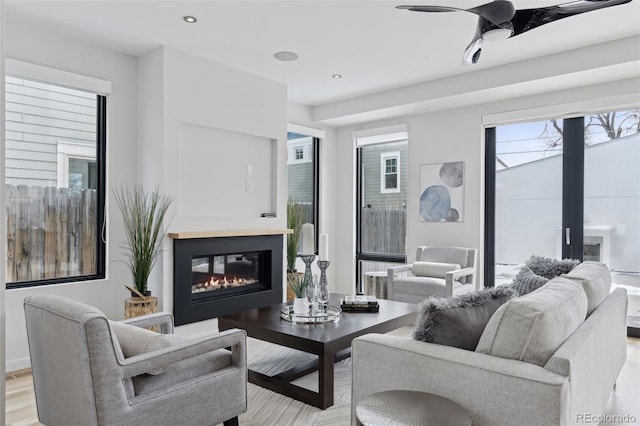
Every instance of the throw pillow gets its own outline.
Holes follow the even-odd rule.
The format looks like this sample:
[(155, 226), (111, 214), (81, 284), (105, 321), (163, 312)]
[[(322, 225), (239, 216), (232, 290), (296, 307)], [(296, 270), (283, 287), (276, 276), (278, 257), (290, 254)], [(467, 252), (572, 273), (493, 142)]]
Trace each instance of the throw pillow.
[[(171, 340), (165, 335), (151, 331), (146, 329), (131, 325), (113, 321), (109, 321), (114, 334), (121, 348), (123, 353), (126, 358), (145, 353), (150, 352), (168, 347), (172, 345)], [(148, 371), (149, 374), (155, 375), (160, 374), (165, 371), (169, 364), (164, 367)]]
[(517, 295), (514, 289), (509, 286), (501, 286), (464, 294), (448, 298), (439, 298), (431, 297), (426, 299), (419, 307), (419, 318), (412, 336), (416, 340), (461, 348), (469, 350), (475, 349), (486, 324), (497, 309), (506, 302)]
[(526, 266), (537, 275), (550, 279), (569, 272), (577, 265), (580, 263), (580, 260), (574, 259), (565, 259), (561, 260), (537, 255), (533, 255), (524, 262)]
[(412, 273), (417, 276), (444, 278), (448, 272), (461, 269), (459, 264), (441, 263), (435, 262), (417, 261), (412, 264)]
[(587, 312), (587, 316), (591, 314), (604, 300), (610, 294), (611, 284), (611, 275), (607, 266), (602, 263), (589, 261), (585, 261), (579, 265), (563, 277), (576, 281), (581, 283), (586, 294), (588, 302)]
[(521, 296), (531, 292), (537, 289), (545, 284), (549, 281), (547, 278), (535, 274), (532, 270), (525, 266), (521, 268), (521, 269), (515, 277), (511, 285), (518, 293)]
[(568, 337), (580, 326), (586, 317), (587, 299), (581, 284), (562, 277), (556, 277), (537, 291), (515, 298), (500, 306), (487, 324), (476, 348), (477, 352), (510, 359), (514, 359), (543, 366)]

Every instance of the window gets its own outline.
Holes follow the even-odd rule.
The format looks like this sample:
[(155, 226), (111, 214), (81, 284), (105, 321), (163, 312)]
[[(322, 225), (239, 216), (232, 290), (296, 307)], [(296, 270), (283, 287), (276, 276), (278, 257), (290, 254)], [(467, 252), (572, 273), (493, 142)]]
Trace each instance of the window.
[(319, 208), (318, 202), (319, 194), (319, 149), (320, 139), (312, 136), (297, 133), (289, 132), (287, 144), (289, 154), (287, 171), (288, 179), (288, 200), (292, 201), (301, 212), (302, 218), (302, 223), (310, 223), (314, 224), (316, 248), (319, 234), (318, 224)]
[(399, 177), (400, 173), (400, 168), (399, 164), (400, 158), (400, 152), (381, 153), (381, 176), (380, 180), (381, 184), (381, 193), (387, 193), (400, 192), (400, 181)]
[(96, 173), (97, 169), (96, 164), (96, 153), (95, 144), (73, 143), (59, 140), (57, 148), (57, 183), (58, 187), (66, 187), (74, 189), (78, 189), (87, 188), (96, 189), (97, 178)]
[(94, 160), (79, 158), (68, 158), (68, 187), (71, 189), (81, 189), (86, 188), (95, 189), (96, 181), (96, 161)]
[(288, 149), (288, 164), (303, 163), (311, 163), (313, 160), (313, 137), (309, 136), (299, 135), (295, 133), (289, 133), (289, 138), (296, 135), (300, 136), (288, 140), (287, 151)]
[(627, 326), (640, 330), (640, 298), (634, 293), (640, 285), (640, 200), (640, 170), (637, 166), (640, 158), (640, 108), (620, 111), (609, 111), (569, 118), (554, 118), (544, 121), (508, 124), (486, 129), (486, 146), (485, 267), (485, 285), (508, 283), (521, 264), (532, 254), (558, 258), (603, 261), (611, 271), (613, 287), (627, 287), (629, 303)]
[(356, 291), (364, 291), (364, 281), (382, 273), (386, 273), (387, 268), (396, 264), (406, 262), (407, 180), (400, 172), (408, 163), (408, 142), (406, 132), (356, 139), (357, 167), (357, 239), (356, 244), (357, 286)]
[(106, 97), (97, 94), (13, 76), (6, 76), (6, 165), (7, 253), (6, 278), (8, 288), (13, 288), (103, 278), (105, 271), (105, 245), (101, 237), (104, 217), (105, 183)]

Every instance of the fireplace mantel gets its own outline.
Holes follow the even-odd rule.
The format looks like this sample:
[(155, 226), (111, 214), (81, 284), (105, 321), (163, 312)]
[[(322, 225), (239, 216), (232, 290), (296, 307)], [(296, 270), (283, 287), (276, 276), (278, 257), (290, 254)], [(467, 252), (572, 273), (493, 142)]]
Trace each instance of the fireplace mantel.
[(258, 230), (229, 230), (207, 231), (172, 232), (168, 233), (169, 238), (176, 239), (188, 239), (205, 238), (228, 237), (253, 236), (270, 235), (292, 234), (294, 230), (288, 229), (260, 229)]

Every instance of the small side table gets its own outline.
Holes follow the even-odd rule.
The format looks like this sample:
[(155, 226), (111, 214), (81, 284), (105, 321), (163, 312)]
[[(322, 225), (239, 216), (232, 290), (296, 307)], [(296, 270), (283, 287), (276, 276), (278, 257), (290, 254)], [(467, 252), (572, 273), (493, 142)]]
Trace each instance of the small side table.
[(469, 413), (460, 405), (446, 398), (425, 392), (401, 390), (391, 390), (370, 395), (358, 403), (355, 410), (359, 424), (366, 426), (408, 425), (461, 426), (471, 426), (472, 422)]
[(364, 294), (369, 295), (375, 295), (377, 299), (387, 299), (387, 272), (381, 271), (374, 271), (370, 272), (366, 272), (364, 281)]

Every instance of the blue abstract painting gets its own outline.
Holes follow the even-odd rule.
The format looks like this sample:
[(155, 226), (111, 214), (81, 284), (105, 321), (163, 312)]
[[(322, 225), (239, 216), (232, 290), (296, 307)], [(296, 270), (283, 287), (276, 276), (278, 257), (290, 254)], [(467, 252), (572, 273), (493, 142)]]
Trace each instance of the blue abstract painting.
[(420, 221), (431, 222), (462, 222), (463, 218), (464, 184), (464, 162), (450, 162), (446, 163), (428, 164), (420, 166), (420, 187), (421, 189), (419, 206), (420, 210), (419, 215)]

